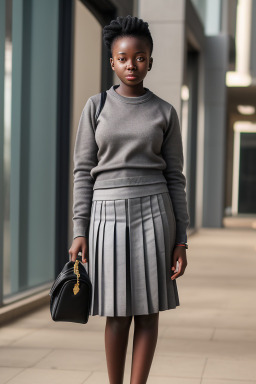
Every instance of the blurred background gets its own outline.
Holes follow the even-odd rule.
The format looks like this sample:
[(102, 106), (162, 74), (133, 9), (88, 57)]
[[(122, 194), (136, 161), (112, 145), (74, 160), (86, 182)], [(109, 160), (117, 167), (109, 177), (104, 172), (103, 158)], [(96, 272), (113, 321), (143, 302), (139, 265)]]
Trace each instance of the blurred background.
[[(184, 153), (184, 170), (187, 180), (187, 195), (190, 218), (188, 242), (203, 228), (219, 229), (238, 226), (256, 229), (256, 0), (250, 0), (13, 0), (0, 0), (0, 282), (0, 319), (15, 304), (15, 316), (48, 300), (48, 292), (54, 279), (68, 259), (68, 250), (72, 242), (72, 227), (73, 151), (76, 132), (82, 108), (90, 96), (119, 83), (109, 64), (110, 55), (102, 42), (102, 27), (118, 16), (137, 16), (147, 21), (154, 41), (153, 67), (145, 79), (144, 85), (176, 107), (181, 125)], [(24, 304), (25, 298), (31, 298), (31, 304)], [(238, 240), (235, 234), (230, 242)], [(239, 245), (243, 242), (242, 234)]]
[[(188, 233), (188, 266), (184, 275), (177, 280), (181, 306), (173, 311), (162, 311), (159, 327), (159, 338), (148, 384), (256, 384), (256, 235), (256, 0), (0, 0), (0, 384), (55, 383), (68, 384), (72, 382), (87, 384), (109, 383), (104, 348), (105, 317), (90, 318), (88, 325), (52, 322), (49, 309), (49, 291), (54, 279), (69, 259), (68, 250), (72, 244), (73, 154), (76, 133), (82, 109), (90, 96), (119, 83), (110, 67), (109, 54), (102, 42), (102, 28), (117, 16), (135, 15), (148, 22), (154, 42), (153, 67), (145, 79), (144, 85), (175, 106), (179, 115), (184, 149), (184, 167), (190, 222)], [(129, 338), (125, 384), (130, 384), (129, 369), (132, 359), (132, 331)]]

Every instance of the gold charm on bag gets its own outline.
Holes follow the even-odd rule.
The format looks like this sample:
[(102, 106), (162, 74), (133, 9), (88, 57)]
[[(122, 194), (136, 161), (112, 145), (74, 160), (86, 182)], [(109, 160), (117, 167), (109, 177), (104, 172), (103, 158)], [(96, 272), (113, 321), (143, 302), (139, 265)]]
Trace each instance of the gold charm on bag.
[(76, 259), (74, 266), (74, 272), (77, 276), (77, 283), (74, 285), (73, 290), (75, 296), (79, 291), (80, 290), (79, 285), (79, 279), (80, 275), (79, 270), (78, 264), (79, 266), (79, 260)]

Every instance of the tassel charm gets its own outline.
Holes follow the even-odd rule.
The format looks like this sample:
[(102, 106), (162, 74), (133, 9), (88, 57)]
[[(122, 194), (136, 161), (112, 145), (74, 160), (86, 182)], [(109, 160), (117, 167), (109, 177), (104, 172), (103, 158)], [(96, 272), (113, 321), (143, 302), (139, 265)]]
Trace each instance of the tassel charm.
[(77, 281), (73, 288), (74, 295), (76, 295), (79, 291), (80, 290), (79, 285), (79, 279), (80, 275), (79, 270), (78, 264), (79, 266), (79, 260), (76, 260), (74, 266), (74, 272), (77, 276)]

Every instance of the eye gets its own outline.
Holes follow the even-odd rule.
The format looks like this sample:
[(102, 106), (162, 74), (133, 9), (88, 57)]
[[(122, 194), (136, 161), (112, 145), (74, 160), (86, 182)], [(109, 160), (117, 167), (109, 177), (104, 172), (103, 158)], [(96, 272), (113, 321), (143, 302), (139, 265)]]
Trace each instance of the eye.
[(117, 59), (120, 61), (124, 61), (124, 58), (122, 57)]
[(144, 59), (144, 57), (138, 57), (138, 59), (143, 59), (138, 61), (143, 61)]

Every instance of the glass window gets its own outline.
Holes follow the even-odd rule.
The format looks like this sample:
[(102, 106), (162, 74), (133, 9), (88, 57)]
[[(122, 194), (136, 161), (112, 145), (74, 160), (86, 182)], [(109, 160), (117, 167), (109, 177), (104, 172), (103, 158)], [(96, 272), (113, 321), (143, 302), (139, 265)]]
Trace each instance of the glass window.
[(2, 197), (4, 209), (4, 218), (0, 218), (4, 222), (3, 241), (3, 273), (4, 279), (3, 294), (5, 300), (18, 293), (25, 292), (29, 289), (42, 287), (52, 282), (55, 270), (55, 231), (56, 211), (55, 207), (56, 181), (56, 152), (57, 106), (58, 54), (58, 12), (59, 2), (50, 0), (33, 0), (33, 7), (30, 0), (25, 2), (5, 0), (5, 26), (4, 36), (1, 28), (1, 40), (5, 42), (4, 53), (5, 57), (4, 80), (4, 152), (3, 156), (4, 172), (4, 192)]

